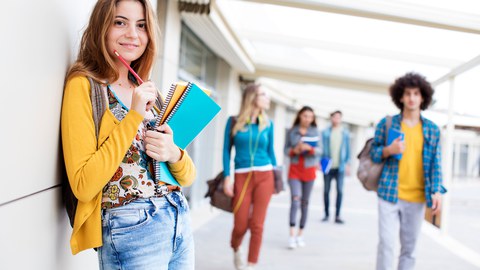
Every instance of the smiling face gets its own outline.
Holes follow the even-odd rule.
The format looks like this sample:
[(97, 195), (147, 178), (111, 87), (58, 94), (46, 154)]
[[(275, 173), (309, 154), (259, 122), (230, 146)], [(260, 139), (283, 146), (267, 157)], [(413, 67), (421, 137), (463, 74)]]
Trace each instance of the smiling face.
[(115, 16), (113, 23), (110, 27), (107, 34), (107, 48), (109, 53), (119, 66), (121, 64), (117, 57), (113, 54), (114, 49), (129, 63), (136, 60), (141, 57), (145, 50), (149, 41), (146, 25), (145, 12), (143, 5), (137, 1), (124, 0), (118, 2), (116, 7)]

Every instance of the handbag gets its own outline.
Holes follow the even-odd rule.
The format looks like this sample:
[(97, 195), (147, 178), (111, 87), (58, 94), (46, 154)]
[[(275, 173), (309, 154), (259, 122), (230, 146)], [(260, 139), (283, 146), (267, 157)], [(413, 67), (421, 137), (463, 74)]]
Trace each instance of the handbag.
[[(208, 188), (204, 198), (210, 197), (210, 204), (215, 207), (228, 212), (233, 212), (232, 198), (226, 195), (223, 190), (224, 182), (225, 178), (222, 170), (217, 176), (210, 180), (206, 181)], [(236, 123), (237, 118), (231, 115), (231, 119), (230, 140), (230, 150), (233, 145), (232, 130)]]
[(223, 190), (224, 182), (223, 170), (216, 177), (212, 179), (207, 181), (208, 189), (206, 195), (205, 193), (205, 198), (210, 197), (210, 204), (215, 207), (228, 212), (233, 212), (232, 199), (225, 194)]
[(276, 166), (278, 167), (274, 167), (273, 171), (274, 177), (274, 194), (277, 194), (284, 190), (283, 174), (283, 170), (281, 166)]

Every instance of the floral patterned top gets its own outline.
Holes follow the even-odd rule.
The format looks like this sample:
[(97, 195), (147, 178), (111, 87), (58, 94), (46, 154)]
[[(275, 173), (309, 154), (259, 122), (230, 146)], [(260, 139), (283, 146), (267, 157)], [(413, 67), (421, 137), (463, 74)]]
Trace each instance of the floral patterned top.
[[(103, 189), (102, 209), (118, 207), (129, 203), (139, 198), (147, 198), (155, 195), (155, 184), (153, 178), (153, 164), (152, 160), (146, 153), (143, 138), (148, 125), (154, 125), (155, 119), (145, 119), (140, 125), (136, 135), (132, 142), (132, 144), (126, 153), (124, 158), (113, 176)], [(128, 108), (122, 103), (112, 90), (109, 85), (107, 89), (109, 108), (115, 117), (120, 121), (125, 117), (128, 112)]]

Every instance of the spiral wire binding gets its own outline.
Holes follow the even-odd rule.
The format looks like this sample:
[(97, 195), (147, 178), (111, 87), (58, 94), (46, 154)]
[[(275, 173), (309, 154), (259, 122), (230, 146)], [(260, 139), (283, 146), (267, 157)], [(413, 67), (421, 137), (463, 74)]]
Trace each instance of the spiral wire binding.
[[(162, 119), (171, 100), (174, 94), (176, 88), (176, 84), (172, 84), (169, 91), (162, 108), (159, 114), (155, 123), (155, 128), (161, 125), (161, 119)], [(168, 123), (180, 106), (190, 90), (193, 84), (189, 82), (184, 92), (175, 105), (165, 120), (164, 123)], [(158, 185), (158, 184), (161, 178), (161, 174), (160, 165), (161, 162), (155, 161), (154, 172), (155, 177), (154, 177), (156, 189), (157, 192), (161, 192), (157, 189), (161, 188)]]
[[(166, 97), (164, 102), (163, 103), (160, 111), (156, 118), (155, 124), (153, 128), (152, 129), (154, 130), (161, 125), (161, 120), (166, 111), (166, 109), (173, 96), (174, 92), (175, 92), (176, 84), (172, 84)], [(155, 189), (157, 193), (160, 192), (158, 184), (160, 180), (160, 162), (154, 160), (155, 166), (153, 166), (154, 172), (154, 177)]]
[(181, 105), (191, 89), (193, 85), (193, 84), (189, 82), (186, 87), (185, 91), (184, 92), (175, 105), (171, 112), (165, 120), (165, 123), (168, 123)]
[(161, 124), (161, 119), (162, 119), (165, 113), (169, 103), (171, 100), (175, 91), (176, 84), (172, 84), (166, 97), (164, 104), (161, 109), (160, 112), (157, 117), (154, 128), (155, 128), (159, 127), (162, 123)]

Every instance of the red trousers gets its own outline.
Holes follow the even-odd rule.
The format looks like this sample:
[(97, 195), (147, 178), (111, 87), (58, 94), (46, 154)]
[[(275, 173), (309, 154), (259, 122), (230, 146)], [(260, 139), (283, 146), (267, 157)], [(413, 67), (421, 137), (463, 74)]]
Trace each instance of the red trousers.
[[(232, 232), (231, 247), (235, 249), (239, 248), (248, 229), (250, 229), (251, 236), (250, 240), (248, 258), (248, 262), (253, 263), (257, 263), (262, 242), (263, 228), (269, 202), (274, 191), (274, 180), (273, 171), (253, 171), (251, 178), (241, 205), (238, 210), (234, 215), (234, 227)], [(235, 173), (233, 206), (237, 204), (243, 187), (249, 173)]]

